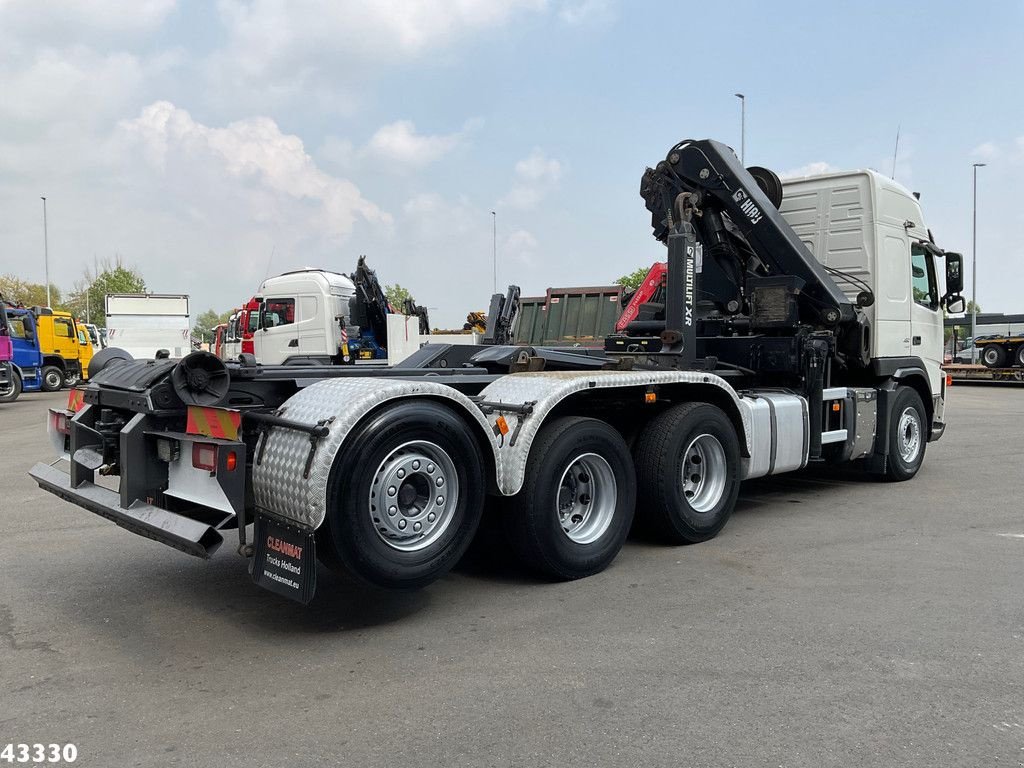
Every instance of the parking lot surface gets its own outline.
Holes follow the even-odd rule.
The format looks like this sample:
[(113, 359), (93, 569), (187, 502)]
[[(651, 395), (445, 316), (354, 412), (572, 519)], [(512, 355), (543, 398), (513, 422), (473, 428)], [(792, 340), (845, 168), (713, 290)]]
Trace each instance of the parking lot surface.
[(718, 539), (679, 548), (632, 540), (607, 572), (574, 583), (544, 584), (499, 561), (464, 567), (424, 591), (402, 595), (375, 591), (320, 571), (318, 596), (307, 609), (254, 587), (230, 545), (203, 562), (136, 536), (37, 489), (25, 472), (51, 453), (43, 428), (46, 407), (64, 403), (67, 394), (29, 395), (0, 408), (0, 691), (0, 743), (75, 743), (81, 766), (403, 766), (1024, 766), (1024, 389), (956, 386), (949, 391), (947, 435), (929, 447), (923, 470), (911, 483), (883, 484), (849, 474), (784, 476), (745, 484), (735, 515)]

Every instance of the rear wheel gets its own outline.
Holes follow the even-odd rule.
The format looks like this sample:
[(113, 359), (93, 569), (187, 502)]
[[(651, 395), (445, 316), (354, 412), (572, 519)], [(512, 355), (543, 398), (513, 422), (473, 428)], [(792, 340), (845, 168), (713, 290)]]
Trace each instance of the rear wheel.
[(637, 443), (636, 460), (640, 493), (639, 509), (643, 522), (650, 531), (669, 543), (678, 544), (705, 541), (717, 535), (727, 522), (735, 506), (740, 484), (739, 474), (740, 452), (736, 431), (726, 414), (716, 406), (704, 403), (685, 403), (671, 408), (655, 418), (646, 426)]
[(1022, 344), (1017, 348), (1015, 358), (1018, 366), (1024, 367), (1024, 344)]
[(1000, 368), (1005, 365), (1007, 357), (1006, 351), (1000, 346), (991, 344), (984, 347), (981, 353), (981, 360), (986, 367), (993, 368)]
[(627, 446), (619, 433), (604, 422), (592, 418), (564, 417), (544, 426), (532, 444), (523, 486), (519, 494), (508, 501), (503, 516), (506, 533), (521, 561), (529, 568), (547, 577), (559, 580), (577, 579), (603, 571), (619, 553), (628, 535), (634, 512), (636, 495), (635, 473)]
[(58, 367), (54, 366), (47, 366), (42, 369), (41, 376), (41, 387), (44, 392), (53, 392), (61, 389), (64, 382), (64, 375)]
[(78, 384), (80, 380), (80, 376), (78, 372), (74, 371), (68, 371), (64, 376), (63, 383), (64, 387), (71, 388)]
[(923, 461), (927, 439), (926, 412), (921, 398), (917, 391), (910, 387), (900, 387), (896, 392), (889, 428), (889, 456), (886, 465), (885, 478), (891, 481), (904, 481), (912, 478), (918, 471)]
[(20, 374), (16, 370), (12, 370), (10, 382), (8, 383), (6, 391), (0, 390), (0, 403), (8, 403), (16, 401), (22, 392), (22, 382)]
[(417, 401), (389, 407), (377, 413), (354, 433), (333, 468), (328, 485), (327, 517), (317, 536), (322, 561), (331, 568), (341, 567), (367, 581), (388, 588), (420, 588), (443, 576), (458, 562), (475, 534), (483, 508), (484, 482), (480, 449), (468, 425), (450, 409), (436, 403)]

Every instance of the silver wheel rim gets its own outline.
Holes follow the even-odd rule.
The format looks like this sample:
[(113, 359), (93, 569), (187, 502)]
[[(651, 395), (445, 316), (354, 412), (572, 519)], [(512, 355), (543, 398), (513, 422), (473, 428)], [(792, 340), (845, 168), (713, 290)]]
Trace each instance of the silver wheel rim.
[(990, 364), (994, 365), (997, 360), (997, 353), (995, 348), (989, 347), (983, 354), (984, 361)]
[(53, 389), (59, 389), (63, 383), (62, 375), (58, 372), (51, 371), (47, 373), (45, 379), (47, 386)]
[(617, 483), (611, 466), (605, 458), (595, 453), (586, 453), (578, 456), (570, 462), (561, 475), (555, 504), (561, 530), (574, 543), (583, 545), (592, 543), (600, 538), (608, 529), (613, 519), (617, 503)]
[(727, 465), (725, 452), (721, 443), (714, 435), (703, 434), (694, 438), (684, 452), (682, 471), (683, 493), (692, 509), (698, 513), (706, 513), (713, 510), (721, 500), (725, 492), (727, 475)]
[(912, 464), (916, 461), (921, 447), (921, 424), (918, 412), (915, 408), (908, 406), (901, 413), (898, 422), (897, 442), (898, 452), (905, 463)]
[(434, 443), (427, 441), (411, 441), (394, 448), (382, 461), (373, 475), (368, 502), (368, 513), (377, 536), (391, 548), (405, 552), (420, 551), (437, 541), (451, 524), (458, 504), (459, 484), (455, 465), (448, 453)]

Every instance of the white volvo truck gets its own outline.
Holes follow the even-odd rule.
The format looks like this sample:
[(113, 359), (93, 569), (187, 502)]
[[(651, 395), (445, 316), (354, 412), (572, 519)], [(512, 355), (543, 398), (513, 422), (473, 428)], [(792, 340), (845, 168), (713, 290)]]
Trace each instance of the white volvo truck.
[[(222, 362), (203, 352), (178, 361), (128, 362), (98, 356), (80, 409), (53, 412), (49, 428), (58, 459), (30, 470), (41, 487), (135, 532), (201, 557), (210, 557), (232, 528), (257, 584), (305, 603), (316, 589), (316, 560), (387, 588), (421, 587), (445, 574), (465, 553), (484, 515), (490, 516), (527, 567), (558, 580), (598, 573), (615, 559), (636, 517), (666, 543), (698, 542), (715, 536), (730, 518), (742, 480), (829, 464), (856, 462), (865, 473), (896, 481), (912, 479), (922, 464), (927, 443), (943, 434), (942, 309), (962, 306), (961, 257), (934, 244), (915, 196), (876, 173), (860, 170), (781, 182), (765, 168), (744, 169), (730, 148), (710, 140), (681, 142), (643, 176), (641, 189), (656, 237), (667, 245), (668, 275), (659, 299), (645, 304), (623, 334), (608, 338), (605, 351), (428, 345), (397, 367), (365, 370), (334, 366), (291, 367)], [(96, 483), (96, 473), (120, 478), (116, 492)]]

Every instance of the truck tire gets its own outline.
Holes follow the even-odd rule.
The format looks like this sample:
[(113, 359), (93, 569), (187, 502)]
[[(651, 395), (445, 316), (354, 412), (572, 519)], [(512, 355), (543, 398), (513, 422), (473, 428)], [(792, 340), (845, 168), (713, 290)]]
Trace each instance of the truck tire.
[(0, 394), (0, 403), (10, 403), (16, 401), (22, 392), (22, 382), (20, 374), (17, 370), (12, 370), (10, 382), (6, 391)]
[(989, 368), (1000, 368), (1005, 366), (1007, 357), (1006, 350), (995, 344), (985, 345), (981, 352), (981, 359), (984, 365)]
[(41, 389), (45, 392), (54, 392), (60, 390), (64, 384), (64, 376), (61, 370), (55, 366), (46, 366), (42, 369), (41, 376)]
[(1023, 343), (1017, 347), (1015, 358), (1018, 366), (1024, 367), (1024, 343)]
[(735, 428), (725, 413), (718, 407), (704, 403), (685, 403), (673, 407), (653, 419), (640, 434), (635, 451), (640, 499), (638, 506), (643, 526), (660, 539), (672, 544), (695, 543), (714, 538), (726, 524), (734, 509), (739, 490), (740, 447)]
[(635, 473), (628, 447), (620, 434), (608, 424), (594, 418), (567, 417), (554, 420), (542, 428), (531, 447), (523, 487), (517, 495), (506, 502), (503, 518), (506, 534), (521, 562), (529, 569), (554, 580), (573, 580), (601, 572), (614, 560), (627, 538), (635, 509), (636, 491)]
[(80, 380), (80, 374), (76, 371), (67, 371), (64, 376), (63, 381), (63, 386), (66, 388), (72, 388), (78, 384)]
[(923, 462), (927, 440), (926, 412), (921, 398), (917, 391), (907, 385), (897, 389), (888, 430), (889, 452), (885, 475), (886, 480), (897, 482), (908, 480), (915, 476)]
[(339, 566), (371, 584), (392, 589), (418, 589), (445, 575), (462, 557), (476, 532), (483, 509), (485, 485), (480, 447), (466, 422), (447, 407), (428, 401), (411, 401), (388, 407), (375, 414), (352, 434), (333, 466), (327, 489), (327, 515), (316, 539), (323, 563), (334, 570)]

